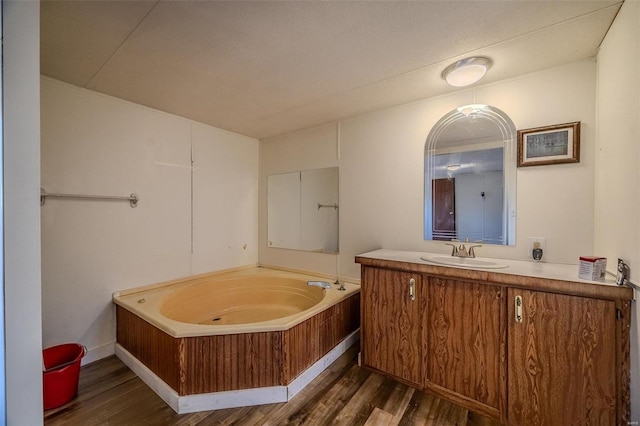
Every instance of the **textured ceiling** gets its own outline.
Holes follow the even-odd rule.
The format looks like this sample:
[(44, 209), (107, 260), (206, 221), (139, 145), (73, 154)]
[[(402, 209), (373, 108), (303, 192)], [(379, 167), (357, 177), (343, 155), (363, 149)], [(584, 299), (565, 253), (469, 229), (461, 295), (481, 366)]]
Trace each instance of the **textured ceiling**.
[(594, 56), (622, 2), (616, 1), (417, 1), (413, 2), (321, 1), (68, 1), (46, 0), (41, 2), (41, 74), (82, 87), (246, 135), (262, 138), (456, 90), (439, 78), (442, 71), (450, 63), (473, 53), (492, 57), (494, 64), (482, 83), (494, 81)]

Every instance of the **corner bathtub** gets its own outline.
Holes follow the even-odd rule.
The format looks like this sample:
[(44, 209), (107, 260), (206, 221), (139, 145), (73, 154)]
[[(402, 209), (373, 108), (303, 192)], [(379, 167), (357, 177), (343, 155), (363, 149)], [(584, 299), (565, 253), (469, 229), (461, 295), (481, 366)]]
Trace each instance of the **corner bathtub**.
[(116, 354), (178, 413), (287, 401), (352, 345), (357, 342), (359, 322), (359, 285), (345, 283), (346, 291), (338, 291), (334, 284), (328, 289), (307, 285), (307, 281), (329, 281), (316, 276), (265, 268), (253, 268), (235, 271), (207, 274), (121, 292), (114, 294), (117, 316), (117, 335)]

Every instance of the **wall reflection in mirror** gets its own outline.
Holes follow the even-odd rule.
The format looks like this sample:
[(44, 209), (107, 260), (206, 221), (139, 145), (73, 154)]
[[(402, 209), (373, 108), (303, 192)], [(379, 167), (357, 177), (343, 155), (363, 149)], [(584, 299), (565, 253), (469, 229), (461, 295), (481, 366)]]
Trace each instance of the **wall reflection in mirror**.
[(439, 120), (428, 135), (425, 148), (424, 239), (429, 240), (466, 240), (488, 244), (515, 245), (516, 155), (515, 126), (508, 116), (496, 107), (476, 104), (464, 106), (450, 112)]
[(273, 247), (327, 253), (338, 253), (338, 208), (338, 167), (271, 175), (267, 177), (268, 219), (268, 246)]

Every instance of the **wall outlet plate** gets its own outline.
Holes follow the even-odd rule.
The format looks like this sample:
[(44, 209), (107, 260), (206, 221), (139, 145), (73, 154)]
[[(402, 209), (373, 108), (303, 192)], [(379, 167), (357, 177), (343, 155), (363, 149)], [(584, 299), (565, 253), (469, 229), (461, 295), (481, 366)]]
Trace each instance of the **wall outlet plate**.
[(543, 251), (543, 261), (546, 256), (546, 237), (528, 237), (528, 258), (533, 259), (532, 254), (533, 249), (534, 247), (534, 243), (538, 242), (540, 246), (540, 247)]

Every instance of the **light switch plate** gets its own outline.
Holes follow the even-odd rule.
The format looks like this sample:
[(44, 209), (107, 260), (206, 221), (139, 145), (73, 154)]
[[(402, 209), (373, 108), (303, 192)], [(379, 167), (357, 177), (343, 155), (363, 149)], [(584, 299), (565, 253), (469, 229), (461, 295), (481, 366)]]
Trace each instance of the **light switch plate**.
[(528, 258), (533, 259), (532, 255), (532, 251), (534, 246), (534, 243), (537, 242), (540, 244), (540, 247), (543, 251), (543, 261), (546, 256), (546, 237), (528, 237)]

